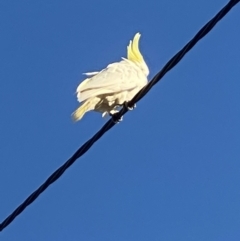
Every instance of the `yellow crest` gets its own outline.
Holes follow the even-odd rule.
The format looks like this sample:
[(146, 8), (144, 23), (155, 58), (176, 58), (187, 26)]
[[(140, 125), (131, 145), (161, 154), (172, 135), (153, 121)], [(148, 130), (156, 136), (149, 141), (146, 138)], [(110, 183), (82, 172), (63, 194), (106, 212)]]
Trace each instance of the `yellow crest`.
[(139, 50), (139, 40), (141, 35), (139, 34), (141, 33), (136, 33), (133, 39), (133, 41), (131, 40), (127, 48), (127, 58), (132, 61), (137, 62), (142, 62), (143, 60), (143, 56), (141, 54)]

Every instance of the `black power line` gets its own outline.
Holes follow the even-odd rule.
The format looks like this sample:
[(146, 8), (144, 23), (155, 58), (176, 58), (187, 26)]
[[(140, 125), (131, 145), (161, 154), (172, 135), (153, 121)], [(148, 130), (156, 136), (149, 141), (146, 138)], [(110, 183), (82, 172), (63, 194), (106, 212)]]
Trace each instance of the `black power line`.
[[(115, 114), (95, 135), (82, 146), (78, 149), (76, 153), (63, 165), (54, 172), (39, 188), (35, 191), (11, 214), (0, 224), (0, 232), (7, 226), (30, 204), (44, 191), (54, 182), (80, 157), (91, 148), (92, 145), (99, 139), (109, 130), (115, 125), (115, 120), (121, 118), (128, 110), (125, 105), (119, 113)], [(160, 81), (163, 76), (176, 65), (193, 46), (202, 38), (229, 12), (240, 0), (230, 0), (228, 4), (219, 11), (194, 37), (191, 41), (190, 41), (172, 58), (168, 62), (158, 74), (140, 91), (136, 95), (131, 101), (127, 103), (128, 106), (132, 106), (138, 101), (145, 96), (148, 92), (156, 83)]]

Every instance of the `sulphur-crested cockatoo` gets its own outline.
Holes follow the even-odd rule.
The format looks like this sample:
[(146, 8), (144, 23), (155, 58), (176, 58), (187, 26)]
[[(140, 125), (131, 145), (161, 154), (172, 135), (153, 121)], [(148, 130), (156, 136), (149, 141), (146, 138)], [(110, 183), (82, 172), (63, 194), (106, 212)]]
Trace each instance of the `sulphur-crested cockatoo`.
[(102, 113), (103, 118), (107, 114), (111, 115), (119, 111), (118, 107), (131, 100), (137, 93), (141, 89), (146, 85), (148, 81), (147, 78), (149, 71), (148, 67), (145, 62), (142, 55), (139, 50), (139, 40), (141, 35), (137, 33), (127, 47), (127, 59), (122, 57), (122, 61), (110, 64), (104, 69), (98, 72), (85, 73), (88, 76), (76, 89), (78, 101), (82, 103), (80, 107), (72, 114), (74, 120), (77, 121), (81, 119), (86, 112), (93, 110)]

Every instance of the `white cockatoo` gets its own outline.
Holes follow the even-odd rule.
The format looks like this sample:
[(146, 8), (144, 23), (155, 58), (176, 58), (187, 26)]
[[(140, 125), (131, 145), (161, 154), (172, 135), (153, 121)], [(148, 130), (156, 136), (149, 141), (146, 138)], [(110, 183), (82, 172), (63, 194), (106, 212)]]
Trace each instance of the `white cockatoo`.
[(76, 90), (78, 101), (82, 103), (80, 107), (72, 114), (73, 119), (76, 121), (80, 120), (86, 112), (93, 110), (102, 113), (103, 118), (107, 114), (113, 115), (115, 113), (119, 111), (118, 107), (131, 100), (148, 82), (147, 77), (149, 73), (149, 69), (144, 60), (142, 55), (139, 50), (139, 40), (141, 35), (137, 33), (127, 47), (127, 59), (122, 57), (122, 61), (110, 64), (104, 69), (98, 72), (85, 73), (88, 77), (78, 86)]

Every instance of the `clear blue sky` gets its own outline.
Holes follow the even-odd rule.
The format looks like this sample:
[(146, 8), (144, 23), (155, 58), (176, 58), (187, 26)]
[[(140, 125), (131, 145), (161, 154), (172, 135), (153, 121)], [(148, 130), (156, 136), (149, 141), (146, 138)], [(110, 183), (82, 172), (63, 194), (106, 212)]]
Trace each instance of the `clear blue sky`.
[[(125, 241), (173, 241), (238, 241), (240, 237), (240, 130), (239, 126), (240, 112), (240, 30), (240, 5), (237, 5), (182, 61), (157, 84), (147, 96), (139, 102), (135, 110), (126, 114), (122, 123), (118, 124), (94, 145), (92, 149), (67, 170), (62, 177), (49, 188), (0, 234), (1, 241), (29, 240), (40, 241), (44, 240)], [(0, 181), (1, 193), (0, 218), (1, 222), (30, 194), (39, 186), (106, 122), (98, 113), (89, 113), (79, 123), (72, 123), (70, 115), (78, 105), (74, 91), (84, 77), (83, 72), (100, 70), (108, 64), (126, 56), (126, 46), (138, 30), (142, 35), (140, 46), (151, 73), (150, 80), (176, 52), (186, 44), (200, 28), (226, 4), (227, 0), (212, 1), (204, 0), (142, 1), (83, 0), (59, 1), (1, 0), (0, 5), (0, 114)]]

